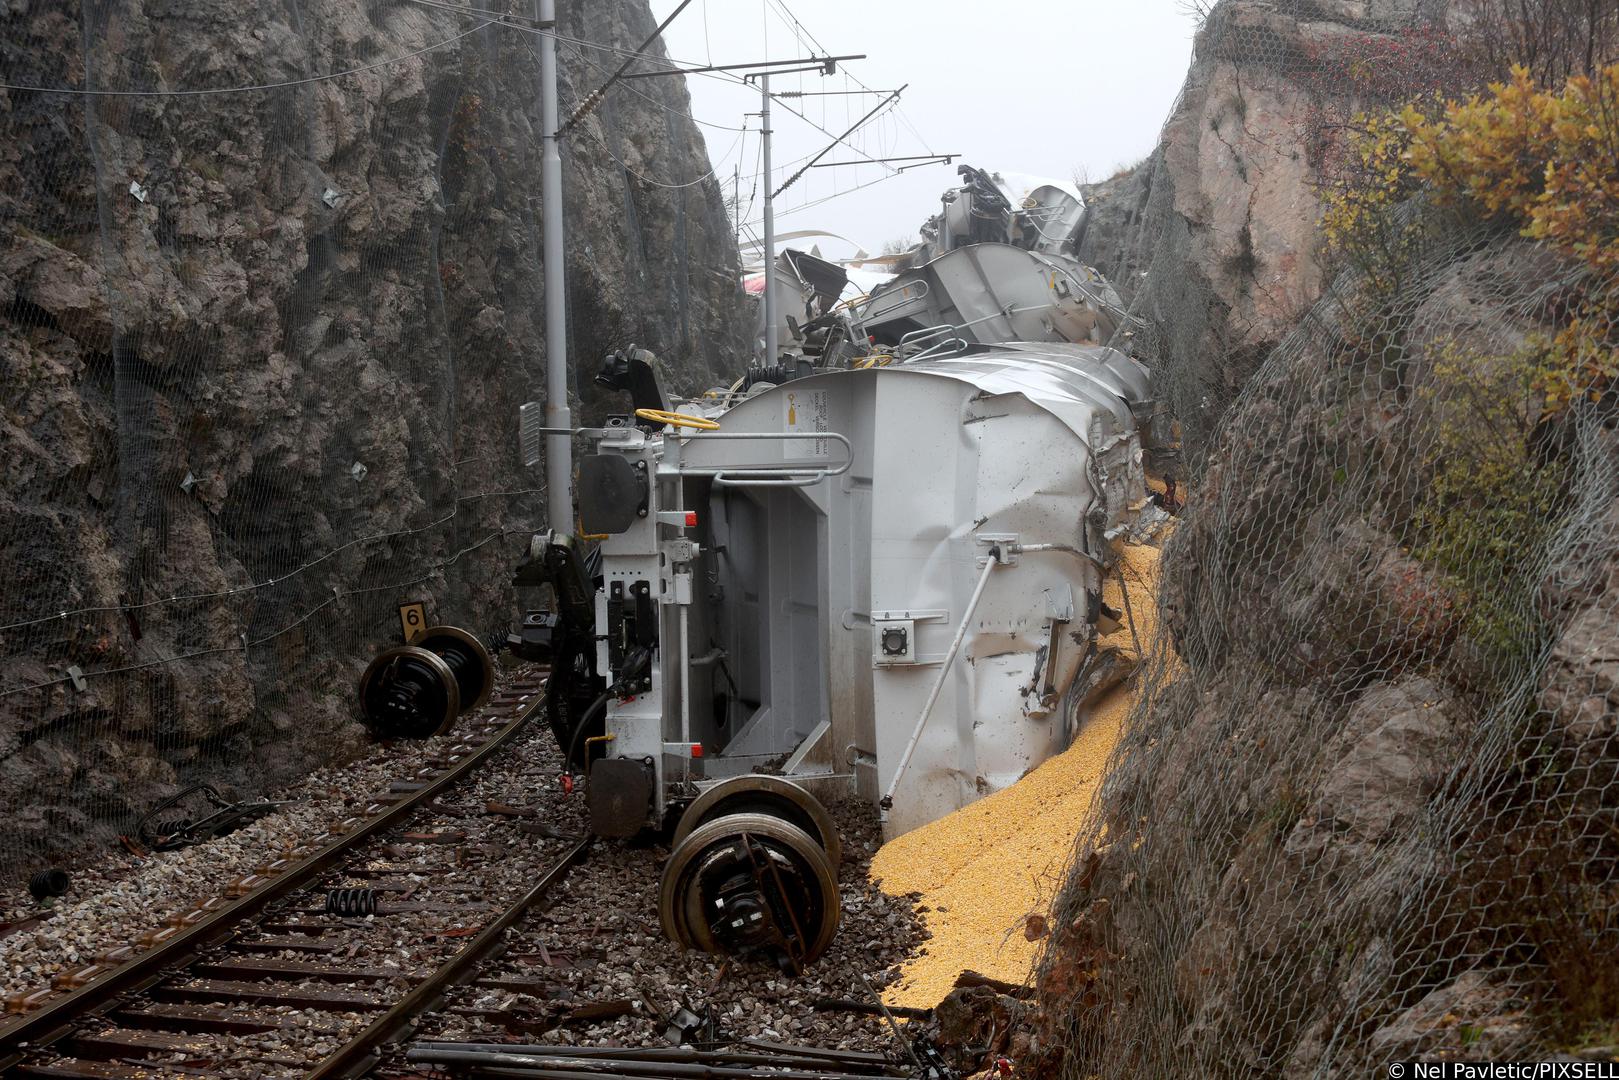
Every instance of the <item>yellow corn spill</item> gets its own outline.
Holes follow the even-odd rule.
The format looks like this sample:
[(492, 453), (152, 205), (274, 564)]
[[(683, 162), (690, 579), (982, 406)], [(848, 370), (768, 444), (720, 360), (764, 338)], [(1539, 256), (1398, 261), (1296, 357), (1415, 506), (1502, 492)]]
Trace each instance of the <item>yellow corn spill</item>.
[[(1120, 685), (1098, 700), (1069, 750), (1045, 762), (1019, 782), (882, 846), (869, 870), (885, 893), (897, 896), (915, 892), (931, 939), (902, 969), (901, 978), (883, 993), (888, 1004), (929, 1008), (945, 998), (962, 970), (971, 970), (1019, 984), (1027, 980), (1040, 943), (1024, 936), (1029, 915), (1045, 915), (1072, 853), (1072, 847), (1136, 692), (1133, 680)], [(1156, 615), (1155, 591), (1159, 549), (1153, 546), (1126, 546), (1122, 561), (1141, 647), (1150, 650)], [(1135, 654), (1128, 621), (1101, 642)], [(1112, 608), (1125, 610), (1117, 576), (1105, 584), (1104, 598)]]

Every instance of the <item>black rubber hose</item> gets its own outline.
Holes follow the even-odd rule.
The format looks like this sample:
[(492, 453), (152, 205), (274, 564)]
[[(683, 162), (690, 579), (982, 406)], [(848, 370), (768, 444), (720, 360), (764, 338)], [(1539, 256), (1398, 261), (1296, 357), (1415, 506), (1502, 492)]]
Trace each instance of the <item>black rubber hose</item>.
[(607, 701), (614, 691), (610, 687), (598, 696), (583, 713), (574, 728), (565, 756), (564, 765), (571, 770), (575, 753), (579, 746), (579, 740), (594, 714), (599, 710), (604, 710)]
[(564, 765), (571, 769), (574, 756), (580, 745), (579, 740), (594, 714), (599, 710), (604, 710), (608, 698), (614, 695), (616, 689), (628, 680), (639, 677), (650, 665), (651, 653), (644, 649), (638, 649), (630, 658), (618, 680), (599, 695), (581, 715), (573, 730), (565, 756)]

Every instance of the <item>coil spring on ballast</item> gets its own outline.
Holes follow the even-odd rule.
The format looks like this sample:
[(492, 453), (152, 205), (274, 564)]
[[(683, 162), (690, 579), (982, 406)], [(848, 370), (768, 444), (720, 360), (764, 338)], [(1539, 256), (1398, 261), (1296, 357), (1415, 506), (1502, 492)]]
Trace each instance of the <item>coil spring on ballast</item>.
[(330, 888), (326, 895), (325, 914), (341, 917), (362, 917), (376, 914), (378, 909), (378, 893), (374, 888)]
[(172, 837), (189, 831), (194, 824), (193, 819), (186, 817), (172, 819), (160, 820), (152, 823), (147, 827), (150, 835), (156, 838), (163, 838)]
[(68, 891), (70, 880), (66, 872), (53, 868), (37, 872), (30, 879), (28, 885), (31, 895), (38, 900), (63, 896)]

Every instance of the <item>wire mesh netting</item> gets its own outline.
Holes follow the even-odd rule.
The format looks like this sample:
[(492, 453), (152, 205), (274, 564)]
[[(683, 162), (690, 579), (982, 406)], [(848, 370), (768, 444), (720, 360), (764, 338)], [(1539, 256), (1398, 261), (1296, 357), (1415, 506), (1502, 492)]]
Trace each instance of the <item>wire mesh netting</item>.
[[(431, 619), (503, 639), (514, 612), (509, 571), (542, 519), (538, 472), (519, 463), (517, 408), (543, 385), (538, 41), (532, 16), (503, 23), (422, 3), (310, 0), (258, 6), (121, 2), (8, 6), (0, 18), (0, 454), (0, 817), (0, 872), (112, 838), (153, 802), (197, 779), (257, 792), (357, 749), (352, 688), (368, 654), (399, 639), (398, 603), (423, 600)], [(736, 257), (724, 210), (678, 79), (612, 92), (577, 130), (586, 140), (565, 152), (574, 369), (631, 340), (657, 351), (696, 386), (731, 359)], [(654, 26), (644, 3), (562, 4), (563, 108), (582, 99)], [(629, 168), (652, 157), (685, 186), (656, 186)]]
[[(1415, 13), (1319, 38), (1321, 11), (1239, 1), (1217, 7), (1198, 40), (1198, 58), (1158, 155), (1131, 184), (1139, 221), (1117, 241), (1126, 276), (1137, 275), (1132, 343), (1182, 422), (1191, 495), (1162, 559), (1159, 639), (1054, 913), (1040, 972), (1045, 1059), (1064, 1077), (1367, 1076), (1415, 1055), (1479, 1060), (1616, 1051), (1619, 996), (1619, 640), (1619, 436), (1614, 413), (1619, 277), (1609, 155), (1619, 147), (1619, 76), (1611, 10), (1593, 8), (1590, 61), (1522, 76), (1473, 113), (1444, 112), (1437, 99), (1464, 97), (1511, 37), (1477, 41)], [(1388, 90), (1332, 96), (1301, 58), (1330, 75), (1344, 47)], [(1332, 273), (1318, 300), (1285, 292), (1310, 261)], [(1304, 208), (1249, 215), (1291, 189)], [(1404, 102), (1418, 103), (1401, 121), (1379, 121)]]

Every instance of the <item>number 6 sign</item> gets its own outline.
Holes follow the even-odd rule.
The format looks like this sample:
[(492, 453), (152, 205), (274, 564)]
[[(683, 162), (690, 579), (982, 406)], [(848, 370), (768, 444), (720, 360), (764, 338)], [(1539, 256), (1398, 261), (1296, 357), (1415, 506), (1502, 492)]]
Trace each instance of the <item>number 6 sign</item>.
[(403, 638), (407, 644), (415, 640), (426, 628), (426, 615), (425, 602), (411, 602), (400, 605), (398, 609)]

